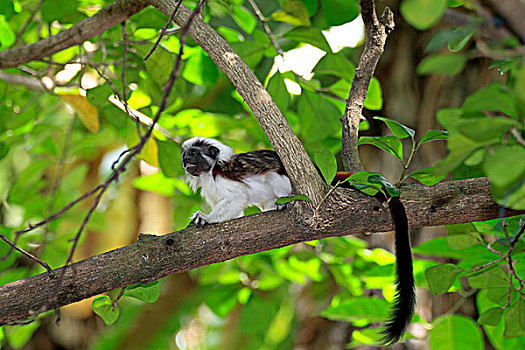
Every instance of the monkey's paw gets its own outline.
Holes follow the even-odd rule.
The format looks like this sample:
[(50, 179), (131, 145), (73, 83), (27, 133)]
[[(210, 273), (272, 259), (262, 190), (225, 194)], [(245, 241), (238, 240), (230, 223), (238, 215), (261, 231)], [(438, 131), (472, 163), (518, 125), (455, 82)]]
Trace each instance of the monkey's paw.
[(203, 226), (207, 224), (208, 222), (205, 214), (198, 210), (191, 216), (192, 222), (196, 224), (195, 225), (199, 226)]
[(288, 203), (281, 204), (277, 204), (276, 202), (275, 206), (277, 211), (282, 211), (287, 208)]

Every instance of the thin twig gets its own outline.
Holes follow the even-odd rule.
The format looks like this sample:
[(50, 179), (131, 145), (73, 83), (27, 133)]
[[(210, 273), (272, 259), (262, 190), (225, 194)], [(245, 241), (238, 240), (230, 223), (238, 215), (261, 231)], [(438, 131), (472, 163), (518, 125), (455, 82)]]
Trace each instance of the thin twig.
[(279, 55), (282, 56), (285, 54), (279, 45), (276, 39), (268, 25), (266, 19), (257, 5), (254, 0), (248, 0), (259, 20), (262, 26), (271, 42), (273, 46), (276, 50)]
[(8, 239), (2, 234), (0, 234), (0, 239), (1, 239), (7, 243), (11, 248), (11, 250), (9, 251), (15, 250), (21, 253), (27, 257), (33, 260), (45, 268), (50, 275), (52, 274), (52, 270), (47, 263), (39, 259), (33, 255), (19, 247)]
[[(128, 42), (129, 42), (126, 25), (126, 20), (121, 23), (123, 39), (123, 64), (121, 76), (122, 82), (122, 97), (121, 101), (123, 102), (125, 109), (126, 114), (129, 116), (130, 114), (128, 107), (127, 98), (127, 92), (126, 75), (127, 69), (126, 71), (127, 56)], [(142, 136), (140, 125), (140, 123), (135, 119), (136, 131), (139, 138)]]
[(178, 10), (182, 3), (182, 0), (179, 0), (179, 2), (176, 6), (169, 19), (165, 25), (162, 29), (160, 34), (155, 43), (148, 54), (147, 54), (143, 60), (144, 60), (145, 63), (151, 55), (156, 49), (166, 32), (166, 31), (173, 20)]

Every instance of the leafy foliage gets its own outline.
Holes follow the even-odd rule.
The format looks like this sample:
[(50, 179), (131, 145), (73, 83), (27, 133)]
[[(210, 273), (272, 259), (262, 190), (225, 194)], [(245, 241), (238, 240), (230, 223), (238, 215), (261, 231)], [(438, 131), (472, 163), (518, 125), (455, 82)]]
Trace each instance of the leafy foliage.
[[(124, 348), (127, 340), (140, 333), (143, 348), (165, 348), (174, 341), (179, 348), (238, 349), (290, 349), (301, 337), (312, 314), (321, 322), (345, 321), (352, 327), (343, 340), (350, 347), (376, 343), (379, 322), (384, 321), (393, 292), (394, 258), (390, 252), (355, 237), (341, 237), (263, 252), (212, 265), (151, 284), (128, 286), (114, 311), (112, 304), (118, 290), (96, 298), (88, 305), (99, 317), (91, 349)], [(125, 148), (135, 146), (157, 110), (181, 44), (177, 35), (167, 35), (145, 63), (144, 59), (168, 18), (151, 6), (126, 21), (128, 36), (125, 65), (122, 28), (118, 25), (81, 46), (71, 47), (41, 61), (34, 61), (2, 72), (38, 79), (53, 78), (57, 84), (49, 93), (0, 80), (0, 234), (15, 241), (17, 231), (54, 213), (109, 176), (113, 163)], [(217, 138), (241, 152), (270, 146), (267, 138), (243, 100), (206, 52), (189, 39), (184, 47), (182, 71), (153, 135), (137, 158), (103, 197), (79, 242), (76, 260), (131, 243), (148, 217), (156, 217), (166, 232), (187, 226), (190, 214), (202, 205), (200, 197), (192, 193), (183, 179), (178, 140), (197, 135)], [(443, 130), (415, 130), (399, 122), (401, 115), (368, 118), (372, 127), (385, 126), (386, 135), (360, 137), (359, 145), (373, 146), (394, 157), (402, 173), (395, 187), (378, 172), (360, 172), (347, 179), (357, 189), (369, 195), (386, 190), (385, 196), (398, 196), (400, 186), (414, 179), (430, 187), (442, 181), (450, 172), (455, 179), (488, 176), (496, 201), (506, 208), (525, 210), (525, 153), (523, 141), (525, 101), (525, 65), (518, 49), (491, 63), (505, 77), (487, 86), (469, 86), (467, 98), (437, 112)], [(210, 1), (206, 3), (205, 19), (220, 33), (259, 77), (319, 168), (326, 182), (331, 184), (336, 171), (341, 131), (340, 120), (354, 74), (360, 48), (337, 51), (327, 39), (326, 29), (352, 21), (360, 14), (357, 0), (306, 0), (256, 1), (281, 50), (287, 52), (308, 44), (324, 52), (309, 80), (292, 71), (280, 72), (271, 68), (278, 53), (248, 0)], [(525, 273), (520, 218), (447, 226), (447, 237), (428, 240), (413, 249), (426, 260), (415, 260), (416, 285), (437, 294), (459, 291), (463, 295), (475, 294), (478, 319), (450, 314), (433, 319), (428, 336), (430, 349), (476, 349), (491, 345), (497, 349), (525, 348), (525, 304), (521, 282)], [(111, 3), (103, 0), (70, 1), (64, 0), (0, 1), (0, 50), (11, 49), (59, 33)], [(479, 58), (480, 51), (475, 45), (485, 24), (475, 17), (463, 25), (426, 32), (425, 57), (414, 64), (420, 80), (437, 75), (459, 76)], [(86, 214), (86, 204), (79, 204), (49, 223), (20, 236), (16, 243), (56, 268), (66, 262), (77, 227)], [(440, 21), (448, 6), (472, 12), (472, 2), (435, 0), (403, 0), (399, 8), (405, 22), (423, 32)], [(42, 272), (42, 268), (12, 253), (0, 262), (0, 281), (2, 285)], [(49, 327), (43, 320), (24, 325), (0, 327), (0, 347), (24, 348), (37, 330)], [(447, 141), (449, 154), (434, 167), (416, 168), (415, 157), (433, 141)], [(383, 102), (383, 77), (372, 80), (363, 106), (374, 114), (392, 108)], [(482, 43), (498, 52), (518, 47), (516, 37)], [(117, 92), (142, 121), (138, 126), (115, 101)], [(296, 200), (310, 201), (303, 195), (280, 199), (281, 204)], [(143, 199), (150, 194), (165, 205), (158, 206)], [(1, 242), (0, 256), (6, 255), (10, 248)], [(290, 92), (290, 84), (297, 84), (299, 91)], [(440, 265), (428, 258), (448, 261)], [(151, 206), (154, 214), (141, 211)]]

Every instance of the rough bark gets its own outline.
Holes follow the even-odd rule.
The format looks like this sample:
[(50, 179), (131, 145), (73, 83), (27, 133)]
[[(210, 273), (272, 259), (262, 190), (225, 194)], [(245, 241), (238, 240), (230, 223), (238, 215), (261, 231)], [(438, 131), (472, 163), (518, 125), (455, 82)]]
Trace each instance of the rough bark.
[[(294, 216), (293, 211), (268, 212), (202, 228), (191, 226), (183, 230), (162, 236), (143, 236), (134, 244), (83, 260), (67, 267), (57, 298), (56, 305), (63, 306), (102, 293), (131, 284), (150, 281), (174, 273), (183, 272), (202, 266), (231, 259), (239, 256), (311, 240), (364, 232), (384, 232), (392, 229), (389, 211), (373, 198), (343, 189), (337, 189), (321, 207), (317, 226), (305, 225), (302, 217)], [(410, 226), (418, 227), (461, 223), (498, 218), (499, 206), (493, 202), (489, 182), (485, 179), (472, 179), (444, 183), (431, 187), (412, 185), (404, 187), (402, 200), (406, 207)], [(0, 287), (0, 325), (18, 322), (55, 307), (48, 302), (55, 292), (56, 279), (44, 273), (39, 275), (5, 285)], [(61, 269), (54, 270), (54, 276), (58, 276)], [(506, 215), (516, 215), (516, 212), (507, 212)]]
[(360, 3), (362, 18), (365, 25), (365, 30), (366, 36), (364, 50), (360, 58), (355, 74), (349, 96), (346, 102), (346, 108), (344, 114), (341, 119), (342, 125), (342, 148), (341, 155), (343, 164), (346, 171), (355, 172), (364, 170), (359, 158), (357, 147), (359, 122), (360, 122), (364, 102), (369, 85), (378, 62), (384, 50), (384, 46), (389, 32), (394, 29), (393, 12), (386, 7), (380, 20), (377, 17), (374, 1), (370, 0), (361, 0)]

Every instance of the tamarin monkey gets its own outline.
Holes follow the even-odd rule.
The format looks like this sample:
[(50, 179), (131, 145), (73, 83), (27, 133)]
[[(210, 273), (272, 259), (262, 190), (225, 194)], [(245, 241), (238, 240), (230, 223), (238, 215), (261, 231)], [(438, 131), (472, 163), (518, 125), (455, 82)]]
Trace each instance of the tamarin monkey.
[[(283, 165), (276, 152), (269, 150), (262, 150), (235, 154), (231, 148), (214, 139), (195, 137), (184, 142), (182, 146), (182, 163), (189, 185), (194, 192), (201, 187), (201, 195), (211, 207), (211, 211), (208, 215), (198, 211), (191, 216), (196, 225), (202, 226), (208, 223), (219, 223), (242, 216), (245, 208), (256, 205), (263, 211), (282, 208), (276, 202), (278, 198), (291, 195), (292, 187)], [(404, 207), (398, 197), (393, 197), (388, 200), (388, 204), (395, 230), (396, 283), (395, 281), (396, 293), (391, 316), (387, 321), (382, 332), (382, 344), (393, 344), (401, 338), (410, 322), (414, 311), (416, 300), (415, 296), (411, 249), (409, 239), (407, 217)], [(337, 173), (334, 182), (343, 180), (350, 176), (350, 173)], [(386, 201), (382, 194), (377, 194), (377, 198), (382, 201)], [(342, 187), (350, 187), (349, 183), (343, 183)]]

